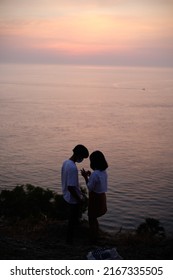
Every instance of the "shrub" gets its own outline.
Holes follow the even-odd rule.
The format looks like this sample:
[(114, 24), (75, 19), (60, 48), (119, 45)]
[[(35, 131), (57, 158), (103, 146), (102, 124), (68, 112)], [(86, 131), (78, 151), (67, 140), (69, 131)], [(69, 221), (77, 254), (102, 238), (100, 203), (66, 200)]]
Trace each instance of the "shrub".
[(161, 226), (160, 225), (160, 221), (156, 219), (152, 218), (146, 218), (144, 223), (141, 223), (137, 229), (137, 234), (142, 235), (146, 235), (152, 237), (157, 235), (158, 236), (163, 236), (165, 235), (165, 231), (163, 227)]
[[(36, 218), (46, 217), (48, 218), (67, 219), (67, 207), (62, 195), (57, 194), (52, 191), (48, 189), (44, 189), (40, 187), (36, 187), (32, 185), (28, 184), (24, 185), (17, 186), (12, 190), (2, 190), (0, 194), (0, 216), (3, 216), (7, 218), (13, 217), (18, 218), (27, 218), (31, 217)], [(86, 209), (86, 197), (85, 202), (85, 206), (82, 211), (83, 213)]]

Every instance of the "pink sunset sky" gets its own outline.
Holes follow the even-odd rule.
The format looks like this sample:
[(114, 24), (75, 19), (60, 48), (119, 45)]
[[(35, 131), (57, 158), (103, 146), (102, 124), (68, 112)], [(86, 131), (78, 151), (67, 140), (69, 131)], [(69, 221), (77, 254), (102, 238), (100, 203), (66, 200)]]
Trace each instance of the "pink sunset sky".
[(0, 0), (0, 63), (44, 63), (104, 65), (153, 66), (173, 67), (173, 0)]

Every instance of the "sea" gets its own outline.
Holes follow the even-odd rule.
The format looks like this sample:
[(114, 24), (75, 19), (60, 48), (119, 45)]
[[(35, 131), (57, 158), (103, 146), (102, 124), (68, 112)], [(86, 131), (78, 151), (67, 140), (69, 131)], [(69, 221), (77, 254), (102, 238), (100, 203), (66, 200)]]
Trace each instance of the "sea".
[[(101, 227), (114, 233), (122, 229), (135, 229), (148, 218), (158, 219), (168, 233), (173, 233), (173, 68), (152, 68), (66, 65), (0, 64), (0, 189), (13, 189), (16, 185), (31, 184), (45, 188), (49, 188), (57, 193), (61, 194), (61, 166), (63, 161), (71, 156), (74, 145), (83, 144), (88, 148), (90, 153), (96, 150), (102, 150), (109, 164), (108, 173), (108, 190), (107, 194), (108, 212), (99, 219)], [(89, 159), (87, 159), (78, 165), (80, 186), (85, 187), (85, 183), (80, 173), (80, 168), (90, 169)]]

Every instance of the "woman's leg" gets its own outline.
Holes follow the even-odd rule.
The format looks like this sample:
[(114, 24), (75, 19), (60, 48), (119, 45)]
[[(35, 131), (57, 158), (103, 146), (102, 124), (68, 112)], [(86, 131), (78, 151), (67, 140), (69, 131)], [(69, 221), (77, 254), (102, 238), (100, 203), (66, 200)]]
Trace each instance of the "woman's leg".
[(89, 217), (90, 234), (90, 238), (92, 241), (96, 241), (98, 240), (99, 230), (99, 224), (97, 218)]

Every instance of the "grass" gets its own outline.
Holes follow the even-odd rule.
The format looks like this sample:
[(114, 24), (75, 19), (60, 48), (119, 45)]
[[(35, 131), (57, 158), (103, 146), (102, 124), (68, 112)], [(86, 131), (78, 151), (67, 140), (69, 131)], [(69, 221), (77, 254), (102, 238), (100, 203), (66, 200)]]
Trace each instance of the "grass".
[[(20, 185), (11, 190), (2, 190), (0, 194), (0, 259), (85, 259), (88, 252), (99, 247), (117, 248), (118, 252), (123, 259), (173, 259), (173, 241), (172, 237), (167, 238), (164, 230), (159, 221), (152, 218), (148, 218), (133, 231), (122, 230), (114, 233), (101, 232), (100, 238), (96, 244), (89, 244), (89, 227), (87, 221), (83, 221), (81, 225), (76, 231), (75, 240), (73, 247), (68, 246), (65, 242), (65, 238), (67, 222), (67, 215), (66, 206), (62, 195), (55, 193), (48, 189), (44, 189), (30, 185)], [(81, 212), (87, 211), (87, 198), (85, 193), (85, 203)]]

